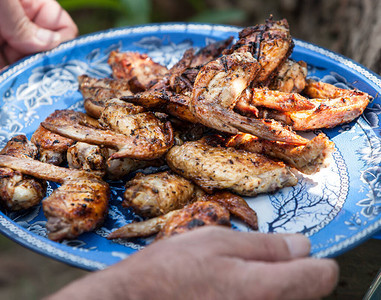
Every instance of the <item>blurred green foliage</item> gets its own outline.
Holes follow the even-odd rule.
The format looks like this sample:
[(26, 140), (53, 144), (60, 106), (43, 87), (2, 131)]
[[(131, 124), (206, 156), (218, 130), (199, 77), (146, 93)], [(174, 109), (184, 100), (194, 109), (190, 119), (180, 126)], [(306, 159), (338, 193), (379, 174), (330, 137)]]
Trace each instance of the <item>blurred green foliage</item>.
[(247, 17), (246, 12), (241, 9), (235, 9), (211, 8), (202, 0), (173, 1), (168, 4), (176, 6), (172, 11), (172, 16), (165, 8), (161, 8), (160, 1), (148, 0), (57, 0), (65, 10), (67, 10), (79, 27), (80, 34), (87, 33), (109, 28), (157, 22), (183, 21), (188, 22), (215, 23), (235, 24), (244, 21)]

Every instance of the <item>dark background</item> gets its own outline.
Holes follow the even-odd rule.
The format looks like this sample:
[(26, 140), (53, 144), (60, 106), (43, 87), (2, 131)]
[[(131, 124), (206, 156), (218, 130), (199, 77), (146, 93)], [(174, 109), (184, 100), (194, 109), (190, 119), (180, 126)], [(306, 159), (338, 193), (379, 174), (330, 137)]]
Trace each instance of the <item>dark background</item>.
[[(264, 0), (153, 0), (60, 0), (61, 4), (70, 14), (78, 25), (80, 35), (114, 27), (142, 24), (144, 23), (181, 21), (230, 24), (230, 25), (247, 26), (261, 23), (272, 14), (275, 19), (287, 18), (293, 37), (320, 45), (349, 57), (369, 68), (380, 75), (381, 71), (381, 19), (377, 18), (381, 15), (381, 1), (365, 0), (287, 0), (276, 1)], [(0, 299), (40, 299), (79, 277), (84, 276), (87, 272), (50, 259), (22, 247), (5, 237), (0, 236)], [(340, 282), (333, 294), (325, 299), (362, 299), (380, 267), (381, 240), (371, 239), (361, 245), (336, 258), (341, 268)]]

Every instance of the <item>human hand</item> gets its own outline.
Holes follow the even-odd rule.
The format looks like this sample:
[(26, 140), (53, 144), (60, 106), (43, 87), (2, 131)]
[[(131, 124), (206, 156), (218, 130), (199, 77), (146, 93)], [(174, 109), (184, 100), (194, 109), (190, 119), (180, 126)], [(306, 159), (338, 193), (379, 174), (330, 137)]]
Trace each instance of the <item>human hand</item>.
[(309, 240), (301, 235), (291, 235), (239, 232), (220, 227), (208, 226), (156, 242), (121, 262), (102, 271), (96, 272), (70, 285), (53, 295), (48, 299), (198, 299), (313, 299), (325, 296), (332, 292), (338, 280), (338, 265), (332, 260), (307, 257), (310, 250)]
[(29, 54), (48, 50), (54, 48), (62, 42), (73, 38), (77, 35), (78, 30), (75, 24), (67, 12), (63, 10), (59, 4), (54, 0), (0, 0), (0, 70), (8, 64), (12, 63)]

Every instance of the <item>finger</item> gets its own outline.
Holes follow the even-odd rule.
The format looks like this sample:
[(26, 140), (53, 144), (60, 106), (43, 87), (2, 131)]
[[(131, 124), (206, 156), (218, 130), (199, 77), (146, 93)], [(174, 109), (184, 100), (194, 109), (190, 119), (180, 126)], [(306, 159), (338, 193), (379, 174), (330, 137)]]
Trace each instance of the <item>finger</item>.
[(236, 231), (220, 226), (206, 226), (206, 227), (194, 230), (188, 233), (173, 238), (172, 242), (181, 244), (188, 243), (190, 247), (200, 247), (204, 251), (208, 251), (210, 255), (232, 256), (246, 260), (252, 260), (273, 261), (286, 260), (298, 257), (303, 257), (308, 255), (310, 251), (310, 240), (301, 234), (267, 234), (255, 232), (242, 232)]
[[(339, 269), (337, 264), (334, 260), (328, 259), (303, 258), (285, 262), (275, 263), (264, 263), (259, 266), (257, 263), (248, 263), (237, 272), (239, 277), (238, 280), (243, 280), (246, 285), (250, 286), (250, 279), (256, 281), (254, 285), (251, 281), (251, 288), (246, 292), (250, 293), (257, 293), (262, 290), (271, 296), (267, 299), (291, 299), (295, 300), (302, 299), (314, 299), (323, 297), (329, 295), (334, 289), (337, 284), (339, 275)], [(264, 295), (258, 295), (252, 299), (265, 299)], [(257, 289), (259, 285), (262, 289)]]
[(21, 2), (25, 12), (29, 19), (33, 21), (36, 25), (54, 31), (59, 32), (61, 36), (61, 42), (72, 39), (76, 37), (78, 33), (78, 29), (76, 25), (70, 16), (56, 1), (52, 0), (22, 0)]
[[(56, 46), (60, 43), (61, 37), (60, 33), (49, 30), (38, 26), (32, 22), (30, 20), (26, 15), (19, 1), (4, 1), (0, 11), (0, 22), (1, 34), (6, 41), (10, 49), (14, 49), (19, 52), (24, 54), (28, 54), (40, 51), (44, 51), (52, 48)], [(6, 56), (11, 54), (6, 52)]]

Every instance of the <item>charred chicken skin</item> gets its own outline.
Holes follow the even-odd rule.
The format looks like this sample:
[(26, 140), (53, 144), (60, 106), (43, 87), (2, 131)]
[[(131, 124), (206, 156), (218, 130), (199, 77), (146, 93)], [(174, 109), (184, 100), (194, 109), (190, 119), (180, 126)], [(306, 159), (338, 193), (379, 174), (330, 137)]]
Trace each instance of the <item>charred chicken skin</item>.
[(52, 164), (57, 166), (61, 164), (66, 161), (66, 154), (69, 147), (75, 143), (75, 141), (69, 138), (64, 137), (46, 129), (40, 125), (37, 129), (33, 134), (31, 138), (31, 142), (37, 146), (39, 155), (38, 159), (43, 162)]
[(219, 225), (230, 226), (230, 213), (245, 221), (254, 230), (258, 230), (257, 215), (247, 204), (245, 200), (238, 196), (226, 191), (218, 192), (210, 195), (206, 194), (199, 190), (197, 191), (193, 200), (186, 205), (179, 209), (170, 211), (165, 214), (139, 222), (130, 223), (110, 233), (108, 239), (121, 238), (127, 238), (148, 236), (159, 233), (158, 238), (171, 235), (182, 232), (188, 231), (200, 226), (211, 225)]
[(102, 223), (107, 214), (108, 208), (109, 188), (108, 184), (95, 175), (88, 172), (59, 167), (28, 158), (17, 158), (6, 155), (0, 155), (0, 166), (10, 168), (31, 176), (46, 180), (54, 181), (62, 184), (59, 188), (55, 189), (51, 195), (42, 201), (42, 205), (44, 213), (47, 219), (46, 227), (49, 232), (49, 239), (56, 241), (74, 238), (85, 232), (92, 231)]
[[(0, 203), (6, 208), (10, 210), (16, 210), (27, 209), (36, 205), (39, 204), (45, 195), (46, 191), (46, 182), (42, 180), (24, 174), (17, 170), (6, 167), (0, 167)], [(0, 155), (8, 155), (14, 157), (21, 158), (36, 159), (38, 155), (37, 147), (32, 143), (23, 135), (19, 135), (10, 139), (4, 148), (0, 151)]]
[(190, 109), (199, 122), (207, 126), (223, 132), (234, 134), (241, 132), (249, 133), (264, 139), (279, 141), (295, 144), (306, 144), (308, 140), (298, 135), (275, 120), (251, 118), (235, 113), (234, 109), (243, 91), (251, 85), (265, 83), (270, 80), (273, 74), (287, 58), (292, 48), (292, 41), (289, 35), (288, 24), (282, 21), (276, 22), (268, 21), (264, 27), (247, 29), (240, 33), (240, 39), (232, 48), (230, 52), (202, 67), (196, 78), (193, 88), (190, 104)]

